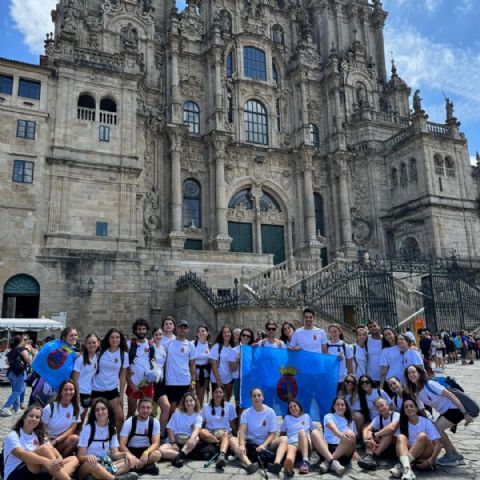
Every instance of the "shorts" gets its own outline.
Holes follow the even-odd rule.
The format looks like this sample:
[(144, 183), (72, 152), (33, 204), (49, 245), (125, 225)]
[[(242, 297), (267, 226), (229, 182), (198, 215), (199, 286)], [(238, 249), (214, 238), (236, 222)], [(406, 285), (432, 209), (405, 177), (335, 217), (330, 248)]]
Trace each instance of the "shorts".
[(446, 419), (450, 422), (456, 425), (461, 422), (464, 418), (464, 416), (460, 409), (456, 408), (452, 409), (450, 409), (440, 415), (440, 417), (444, 417)]
[(443, 350), (437, 350), (435, 353), (435, 357), (438, 358), (443, 358), (444, 354), (443, 355)]
[(217, 439), (221, 439), (224, 435), (225, 433), (229, 434), (228, 430), (220, 428), (216, 428), (218, 429), (210, 430), (210, 433), (216, 437)]
[(134, 392), (130, 386), (127, 386), (126, 393), (127, 397), (139, 400), (146, 397), (147, 398), (153, 398), (154, 396), (154, 388), (153, 384), (148, 384), (142, 387), (139, 387), (139, 390)]
[(92, 399), (91, 394), (83, 394), (81, 393), (79, 394), (80, 398), (80, 404), (83, 409), (89, 408), (91, 404)]
[[(350, 463), (352, 456), (345, 456), (345, 455), (337, 459), (343, 465)], [(328, 446), (329, 452), (333, 454), (338, 446), (338, 444), (328, 444)]]
[(156, 403), (160, 397), (167, 395), (165, 386), (164, 381), (160, 381), (160, 382), (154, 384), (154, 393), (153, 398)]
[(148, 447), (128, 447), (129, 452), (133, 455), (139, 460), (143, 453)]
[(8, 476), (8, 480), (48, 480), (52, 478), (47, 472), (37, 473), (34, 474), (30, 471), (25, 463), (22, 463), (15, 468)]
[(92, 391), (91, 396), (92, 403), (95, 398), (103, 398), (110, 401), (111, 400), (115, 400), (113, 399), (119, 398), (120, 395), (117, 387), (115, 389), (107, 391)]
[(167, 396), (170, 403), (170, 404), (174, 403), (178, 403), (180, 401), (184, 394), (188, 392), (190, 388), (190, 385), (165, 385), (165, 392)]
[[(234, 382), (233, 378), (232, 381), (231, 381), (227, 383), (223, 383), (223, 384), (226, 388), (228, 385), (232, 385), (233, 387)], [(218, 384), (213, 382), (211, 384), (212, 388), (212, 392), (213, 392)]]

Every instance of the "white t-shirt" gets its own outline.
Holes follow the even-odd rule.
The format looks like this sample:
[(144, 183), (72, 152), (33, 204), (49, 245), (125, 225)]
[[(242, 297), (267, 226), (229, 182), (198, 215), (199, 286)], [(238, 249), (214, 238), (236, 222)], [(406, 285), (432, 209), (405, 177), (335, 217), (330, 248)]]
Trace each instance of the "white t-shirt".
[(400, 413), (396, 412), (394, 412), (389, 414), (388, 418), (383, 418), (383, 428), (381, 425), (380, 419), (380, 415), (378, 415), (372, 420), (371, 425), (373, 429), (373, 430), (378, 431), (394, 422), (396, 422), (400, 420)]
[[(411, 365), (418, 365), (423, 367), (423, 360), (420, 352), (417, 350), (409, 348), (403, 355), (402, 362), (403, 360), (403, 373), (407, 367)], [(405, 374), (402, 378), (400, 378), (401, 383), (406, 383)]]
[[(392, 405), (396, 412), (400, 412), (403, 404), (403, 399), (402, 395), (393, 395), (392, 398)], [(422, 401), (418, 398), (417, 399), (417, 403), (418, 407), (420, 410), (424, 410), (425, 406)], [(430, 412), (426, 412), (428, 417), (429, 413)]]
[[(149, 357), (149, 353), (150, 345), (147, 339), (142, 342), (137, 341), (137, 348), (135, 357), (130, 365), (130, 370), (131, 380), (133, 384), (137, 386), (145, 379), (145, 375), (151, 368)], [(127, 342), (129, 352), (132, 344), (132, 341)]]
[(167, 425), (167, 429), (169, 429), (173, 431), (175, 435), (186, 435), (191, 436), (192, 432), (197, 428), (201, 428), (203, 423), (203, 419), (201, 414), (196, 412), (191, 415), (187, 415), (186, 413), (176, 410), (170, 419)]
[(294, 331), (291, 339), (290, 346), (295, 347), (300, 346), (302, 350), (314, 352), (322, 353), (322, 346), (327, 344), (328, 340), (325, 331), (322, 329), (317, 327), (313, 327), (313, 329), (308, 329), (308, 330), (302, 327)]
[[(420, 433), (425, 433), (431, 441), (438, 440), (440, 439), (440, 435), (433, 422), (425, 417), (418, 417), (419, 422), (415, 425), (409, 422), (408, 425), (408, 441), (409, 445), (413, 445), (416, 439)], [(399, 426), (395, 433), (396, 437), (400, 435), (400, 431)]]
[[(240, 357), (241, 345), (238, 345), (233, 348), (232, 362), (236, 362), (237, 361), (237, 357)], [(237, 379), (240, 378), (240, 366), (238, 363), (238, 369), (233, 372), (232, 373), (232, 377), (233, 379)]]
[(433, 380), (428, 380), (428, 389), (426, 384), (423, 389), (418, 393), (418, 397), (425, 405), (432, 406), (435, 410), (441, 414), (445, 413), (448, 409), (458, 409), (458, 406), (454, 404), (451, 400), (443, 395), (443, 393), (446, 389), (443, 385)]
[[(137, 448), (148, 448), (151, 444), (148, 437), (148, 432), (149, 418), (142, 420), (137, 416), (137, 423), (135, 433), (131, 438), (127, 445), (128, 447)], [(132, 427), (132, 421), (133, 417), (129, 417), (123, 425), (120, 435), (120, 437), (128, 437), (131, 431)], [(152, 434), (152, 437), (156, 435), (160, 435), (160, 424), (158, 420), (154, 419)]]
[(214, 407), (214, 414), (212, 414), (212, 407), (208, 404), (204, 404), (202, 412), (203, 417), (205, 421), (205, 426), (207, 430), (212, 431), (216, 429), (224, 429), (231, 433), (231, 426), (230, 422), (236, 419), (237, 415), (233, 406), (230, 402), (224, 402), (224, 408), (223, 406), (224, 416), (221, 415), (222, 410), (222, 406)]
[(336, 445), (340, 443), (340, 439), (330, 429), (326, 424), (333, 422), (341, 433), (343, 433), (350, 430), (356, 434), (357, 433), (355, 425), (353, 421), (349, 423), (345, 417), (340, 416), (335, 413), (330, 413), (325, 415), (323, 424), (324, 426), (324, 437), (328, 444), (332, 444)]
[(109, 436), (108, 425), (103, 427), (102, 427), (95, 423), (95, 434), (92, 443), (88, 446), (89, 439), (91, 430), (91, 426), (88, 424), (84, 426), (80, 434), (78, 445), (79, 448), (87, 448), (87, 454), (96, 456), (97, 458), (101, 458), (109, 454), (110, 449), (119, 447), (118, 439), (116, 433), (109, 441)]
[(286, 348), (285, 344), (282, 340), (278, 339), (274, 339), (274, 341), (270, 343), (268, 339), (262, 339), (258, 344), (258, 346), (262, 347), (271, 348)]
[(298, 417), (288, 414), (284, 417), (284, 419), (280, 429), (281, 432), (285, 432), (287, 436), (289, 444), (298, 443), (298, 435), (301, 430), (304, 430), (308, 435), (313, 428), (313, 424), (310, 415), (305, 413)]
[(398, 345), (394, 345), (396, 346), (388, 347), (383, 349), (380, 358), (380, 363), (381, 367), (388, 367), (385, 379), (386, 380), (393, 376), (397, 377), (404, 384), (404, 375), (403, 356)]
[[(117, 349), (114, 353), (108, 350), (104, 351), (99, 360), (99, 372), (93, 376), (92, 385), (92, 390), (97, 391), (108, 391), (118, 389), (121, 365), (121, 350)], [(128, 353), (123, 352), (124, 359), (123, 368), (128, 368), (129, 366)]]
[(347, 374), (346, 359), (353, 359), (353, 350), (352, 346), (347, 344), (341, 340), (337, 342), (333, 343), (327, 343), (327, 353), (331, 355), (337, 356), (339, 360), (338, 383), (343, 382)]
[(83, 394), (90, 395), (92, 391), (92, 384), (93, 378), (96, 373), (97, 367), (97, 357), (96, 353), (93, 357), (90, 357), (90, 363), (85, 365), (83, 355), (80, 355), (75, 361), (73, 370), (79, 373), (78, 382), (79, 389), (79, 393)]
[(37, 435), (33, 432), (29, 435), (24, 432), (21, 427), (19, 436), (16, 431), (11, 431), (5, 438), (3, 446), (4, 452), (4, 480), (7, 480), (9, 476), (17, 467), (23, 463), (22, 461), (11, 452), (16, 448), (20, 447), (27, 451), (31, 452), (39, 447), (39, 441)]
[(154, 344), (153, 343), (155, 350), (155, 361), (156, 365), (162, 369), (164, 368), (166, 361), (167, 354), (165, 349), (162, 345), (161, 342), (158, 347)]
[(381, 376), (380, 357), (382, 350), (382, 340), (369, 337), (367, 343), (368, 347), (368, 351), (367, 372), (370, 377), (377, 382), (380, 381)]
[(357, 392), (355, 399), (355, 400), (352, 404), (352, 398), (351, 400), (352, 394), (347, 394), (345, 395), (345, 399), (348, 404), (349, 405), (352, 412), (359, 411), (361, 410), (361, 407), (359, 397)]
[[(220, 354), (219, 353), (219, 344), (215, 343), (211, 349), (209, 359), (217, 361), (217, 367), (220, 378), (223, 384), (230, 383), (233, 379), (232, 373), (230, 369), (229, 362), (235, 361), (236, 355), (233, 349), (230, 345), (222, 347)], [(210, 376), (210, 381), (213, 383), (218, 383), (215, 377), (212, 369)]]
[(196, 347), (194, 341), (191, 342), (195, 349), (196, 359), (196, 366), (204, 365), (208, 365), (210, 357), (210, 348), (208, 342), (206, 343), (202, 343), (198, 340)]
[(72, 404), (69, 404), (66, 408), (56, 402), (53, 403), (54, 410), (52, 415), (51, 405), (49, 404), (43, 408), (42, 420), (47, 430), (49, 436), (54, 438), (60, 435), (70, 428), (73, 423), (79, 423), (81, 420), (74, 415), (74, 409)]
[(367, 405), (369, 410), (370, 418), (375, 418), (378, 414), (378, 412), (376, 408), (374, 403), (377, 398), (381, 397), (385, 399), (388, 405), (392, 405), (392, 401), (389, 396), (384, 390), (380, 389), (380, 394), (379, 396), (378, 389), (374, 388), (371, 393), (366, 395)]
[(273, 409), (265, 405), (263, 405), (264, 410), (260, 411), (255, 410), (254, 407), (250, 407), (243, 412), (240, 419), (240, 424), (247, 424), (247, 429), (246, 440), (256, 445), (262, 444), (266, 439), (270, 433), (277, 431), (277, 418)]
[(172, 341), (176, 339), (176, 336), (174, 335), (173, 334), (170, 338), (164, 335), (163, 335), (161, 339), (160, 343), (167, 351), (168, 346)]
[(186, 339), (180, 340), (175, 339), (171, 341), (166, 349), (167, 353), (166, 368), (166, 385), (179, 386), (185, 386), (190, 384), (192, 379), (191, 379), (189, 363), (190, 361), (195, 359), (195, 349), (191, 342)]
[(363, 375), (367, 374), (367, 353), (365, 348), (357, 344), (352, 346), (352, 350), (354, 350), (354, 358), (353, 362), (354, 374), (357, 380)]

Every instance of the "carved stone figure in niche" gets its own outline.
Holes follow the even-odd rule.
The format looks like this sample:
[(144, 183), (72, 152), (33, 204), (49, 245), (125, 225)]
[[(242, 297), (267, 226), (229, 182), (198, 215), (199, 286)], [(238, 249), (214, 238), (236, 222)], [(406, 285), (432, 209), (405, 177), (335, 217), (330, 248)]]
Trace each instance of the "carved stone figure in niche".
[(63, 18), (62, 21), (62, 33), (69, 35), (74, 35), (77, 30), (77, 23), (79, 12), (75, 0), (66, 0), (63, 5), (63, 9), (61, 12)]
[(453, 110), (454, 112), (454, 105), (452, 101), (447, 97), (445, 100), (446, 114), (446, 120), (447, 122), (454, 119)]
[(230, 35), (232, 32), (232, 21), (230, 13), (226, 10), (222, 10), (220, 13), (220, 30), (222, 34), (225, 34)]
[(283, 28), (279, 25), (277, 24), (273, 26), (272, 32), (273, 40), (276, 45), (280, 47), (284, 45), (284, 33)]
[(138, 0), (138, 3), (143, 7), (143, 11), (144, 13), (148, 13), (153, 9), (152, 4), (152, 0)]
[(307, 40), (312, 34), (312, 28), (309, 16), (308, 11), (301, 9), (297, 14), (299, 36), (301, 40)]
[(122, 27), (121, 32), (121, 40), (123, 48), (128, 51), (136, 51), (138, 47), (138, 33), (137, 31), (130, 22), (126, 26)]
[(420, 96), (420, 90), (416, 90), (413, 97), (413, 107), (414, 113), (419, 113), (422, 111), (422, 107), (421, 102), (422, 100)]
[(358, 106), (361, 110), (362, 109), (368, 106), (367, 95), (365, 86), (363, 84), (359, 84), (357, 85), (356, 94)]

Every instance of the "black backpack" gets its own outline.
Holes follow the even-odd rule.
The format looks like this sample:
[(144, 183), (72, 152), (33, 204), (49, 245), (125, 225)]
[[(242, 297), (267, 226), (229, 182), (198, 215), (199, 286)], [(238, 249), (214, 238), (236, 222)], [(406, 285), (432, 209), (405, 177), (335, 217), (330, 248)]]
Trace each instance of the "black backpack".
[(94, 438), (96, 433), (96, 425), (94, 422), (93, 425), (91, 425), (90, 433), (87, 445), (87, 450), (93, 442), (102, 442), (103, 444), (102, 448), (104, 448), (105, 441), (106, 442), (110, 442), (111, 438), (99, 439)]
[(21, 356), (21, 352), (22, 350), (16, 347), (9, 351), (6, 356), (9, 366), (9, 370), (11, 370), (15, 375), (19, 375), (25, 371), (27, 366), (22, 357)]
[[(130, 345), (129, 354), (128, 352), (129, 360), (129, 365), (133, 364), (137, 354), (138, 344), (136, 340), (137, 339), (132, 339)], [(153, 344), (153, 343), (148, 342), (149, 346), (149, 356), (150, 368), (153, 369), (153, 365), (155, 358), (155, 348)]]
[(143, 437), (148, 437), (150, 445), (152, 444), (153, 431), (154, 423), (154, 418), (150, 416), (148, 422), (148, 434), (136, 433), (136, 429), (138, 420), (138, 416), (133, 416), (132, 419), (132, 426), (129, 434), (127, 440), (126, 445), (128, 446), (129, 443), (132, 437), (136, 436)]

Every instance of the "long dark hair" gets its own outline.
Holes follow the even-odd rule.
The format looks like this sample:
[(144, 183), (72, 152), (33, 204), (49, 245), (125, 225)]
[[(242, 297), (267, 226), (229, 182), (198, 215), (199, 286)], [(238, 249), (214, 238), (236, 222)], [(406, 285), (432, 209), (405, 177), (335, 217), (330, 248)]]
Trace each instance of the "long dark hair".
[(289, 340), (287, 336), (285, 335), (284, 331), (284, 327), (286, 326), (290, 326), (293, 330), (294, 331), (296, 330), (294, 326), (291, 322), (286, 321), (282, 324), (281, 329), (280, 340), (281, 340), (286, 344)]
[(225, 403), (225, 395), (226, 391), (224, 386), (220, 384), (216, 384), (216, 385), (212, 392), (212, 397), (209, 403), (209, 405), (211, 408), (211, 413), (214, 417), (215, 413), (215, 408), (213, 394), (218, 389), (222, 390), (223, 394), (223, 395), (221, 403), (221, 417), (224, 417), (225, 413), (224, 407)]
[(224, 346), (223, 333), (226, 328), (230, 331), (231, 335), (229, 343), (229, 346), (233, 348), (235, 345), (234, 346), (233, 332), (230, 326), (226, 325), (224, 325), (220, 330), (215, 340), (215, 343), (219, 345), (219, 347), (223, 347)]
[[(338, 393), (346, 399), (347, 395), (351, 395), (350, 399), (352, 404), (354, 403), (357, 397), (358, 394), (359, 396), (358, 390), (357, 381), (356, 377), (352, 374), (347, 374), (341, 385), (339, 390)], [(351, 393), (348, 393), (346, 387), (346, 380), (350, 380), (354, 382), (353, 384), (353, 388)]]
[(242, 336), (243, 332), (247, 332), (250, 333), (250, 338), (248, 341), (248, 345), (249, 345), (253, 344), (254, 340), (254, 333), (252, 329), (247, 327), (245, 328), (243, 328), (240, 333), (240, 337)]
[(19, 345), (21, 344), (22, 338), (20, 335), (16, 335), (12, 337), (12, 338), (9, 345), (10, 349), (13, 349)]
[[(382, 349), (388, 348), (397, 345), (397, 332), (391, 327), (385, 327), (382, 331)], [(384, 336), (384, 332), (386, 331), (389, 330), (393, 332), (395, 339), (394, 344), (392, 345), (388, 342)]]
[(405, 412), (404, 408), (407, 401), (411, 401), (414, 403), (417, 410), (417, 415), (420, 417), (426, 417), (420, 410), (416, 401), (413, 397), (409, 396), (405, 396), (400, 413), (400, 417), (399, 424), (400, 433), (408, 438), (409, 430), (409, 420)]
[(115, 418), (115, 414), (113, 408), (108, 401), (104, 398), (100, 397), (93, 401), (88, 417), (87, 421), (87, 425), (90, 425), (91, 432), (95, 430), (96, 414), (95, 410), (98, 403), (102, 403), (107, 409), (108, 413), (108, 430), (109, 440), (111, 440), (116, 433)]
[(76, 382), (71, 379), (65, 379), (60, 385), (55, 399), (50, 405), (52, 416), (54, 412), (54, 404), (57, 403), (59, 409), (61, 401), (63, 387), (67, 384), (71, 384), (74, 386), (75, 392), (71, 402), (73, 407), (74, 412), (74, 416), (78, 419), (80, 414), (80, 406), (79, 393)]
[[(404, 375), (407, 383), (407, 387), (413, 396), (414, 395), (423, 389), (427, 381), (427, 376), (426, 372), (422, 366), (412, 364), (407, 367), (404, 372)], [(408, 368), (412, 367), (416, 369), (419, 375), (418, 381), (419, 385), (418, 390), (416, 384), (410, 381), (408, 377)]]
[(14, 425), (12, 430), (16, 432), (20, 437), (20, 429), (23, 428), (25, 420), (28, 415), (31, 411), (36, 409), (40, 411), (40, 420), (38, 426), (34, 430), (34, 432), (37, 436), (39, 444), (43, 444), (47, 435), (45, 427), (41, 419), (43, 411), (42, 407), (37, 403), (33, 403), (24, 411), (22, 415)]
[[(100, 337), (95, 333), (89, 333), (85, 339), (85, 340), (82, 353), (84, 366), (85, 365), (90, 364), (90, 359), (86, 344), (89, 339), (93, 337), (96, 337), (100, 344), (101, 341)], [(97, 349), (97, 352), (100, 347), (100, 345)]]
[(360, 403), (361, 410), (360, 410), (365, 419), (366, 424), (371, 421), (371, 418), (366, 397), (366, 393), (361, 384), (362, 380), (366, 380), (370, 381), (373, 389), (374, 383), (373, 379), (369, 376), (364, 374), (358, 380), (358, 388), (357, 390)]
[(126, 339), (124, 335), (121, 331), (116, 328), (110, 328), (105, 335), (101, 342), (100, 355), (104, 353), (105, 351), (109, 349), (110, 346), (109, 341), (110, 336), (114, 333), (118, 333), (120, 336), (120, 351), (122, 351), (128, 353), (128, 347)]
[[(198, 334), (198, 330), (201, 328), (203, 328), (206, 330), (207, 334), (206, 341), (207, 339), (207, 345), (210, 339), (210, 335), (208, 326), (206, 324), (202, 324), (197, 327), (196, 331)], [(196, 335), (194, 342), (195, 347), (198, 345), (199, 341), (198, 335)], [(233, 337), (233, 334), (232, 335)]]
[(345, 412), (344, 416), (348, 423), (351, 423), (353, 419), (351, 410), (346, 400), (343, 396), (337, 395), (333, 401), (332, 403), (331, 412), (335, 414), (335, 410), (334, 407), (337, 400), (341, 400), (344, 402), (345, 406)]
[(303, 415), (305, 413), (303, 407), (299, 401), (295, 399), (292, 399), (288, 401), (287, 409), (288, 407), (288, 414), (291, 415), (290, 412), (290, 405), (291, 403), (295, 403), (298, 406), (299, 410), (299, 416)]

